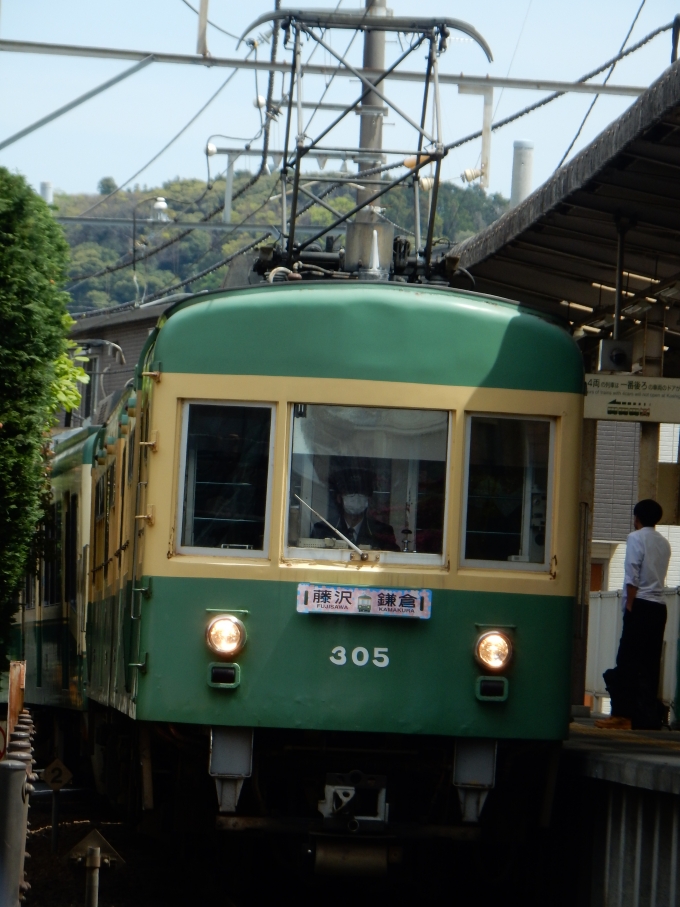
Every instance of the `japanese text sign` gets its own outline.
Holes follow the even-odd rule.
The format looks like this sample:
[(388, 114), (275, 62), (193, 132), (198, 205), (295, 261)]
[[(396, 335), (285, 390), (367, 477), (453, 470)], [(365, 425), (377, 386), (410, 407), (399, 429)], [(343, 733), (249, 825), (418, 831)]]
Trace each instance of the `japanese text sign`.
[(680, 423), (680, 379), (656, 377), (642, 377), (637, 375), (586, 374), (586, 395), (584, 407), (584, 418), (623, 421)]
[(430, 619), (432, 590), (422, 589), (390, 589), (309, 584), (302, 583), (298, 585), (296, 610), (300, 613), (329, 613), (366, 616), (381, 616), (423, 619)]

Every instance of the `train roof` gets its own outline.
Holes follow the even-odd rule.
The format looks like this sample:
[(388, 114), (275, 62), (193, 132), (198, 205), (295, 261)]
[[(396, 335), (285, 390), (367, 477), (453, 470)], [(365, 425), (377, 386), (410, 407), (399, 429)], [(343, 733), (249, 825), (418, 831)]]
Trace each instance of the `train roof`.
[(101, 430), (101, 426), (92, 425), (63, 431), (55, 435), (52, 440), (54, 455), (52, 462), (52, 476), (56, 477), (81, 464), (91, 464), (95, 446), (97, 432)]
[(583, 393), (583, 366), (580, 351), (566, 329), (558, 321), (507, 301), (470, 292), (415, 284), (340, 282), (296, 283), (224, 291), (179, 302), (160, 319), (153, 358), (168, 373), (263, 375), (353, 379), (446, 385)]

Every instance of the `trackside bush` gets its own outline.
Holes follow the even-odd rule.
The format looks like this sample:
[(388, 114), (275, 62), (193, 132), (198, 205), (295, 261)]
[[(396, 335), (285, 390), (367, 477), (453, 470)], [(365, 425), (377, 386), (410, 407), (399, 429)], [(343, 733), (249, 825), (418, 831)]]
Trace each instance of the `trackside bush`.
[(65, 403), (68, 409), (78, 402), (77, 380), (81, 371), (69, 353), (73, 345), (66, 339), (71, 321), (66, 308), (68, 296), (63, 290), (68, 268), (68, 247), (61, 230), (44, 201), (34, 193), (23, 177), (0, 167), (0, 423), (0, 619), (0, 670), (4, 668), (17, 589), (22, 580), (42, 512), (47, 470), (45, 455), (46, 443), (56, 410)]

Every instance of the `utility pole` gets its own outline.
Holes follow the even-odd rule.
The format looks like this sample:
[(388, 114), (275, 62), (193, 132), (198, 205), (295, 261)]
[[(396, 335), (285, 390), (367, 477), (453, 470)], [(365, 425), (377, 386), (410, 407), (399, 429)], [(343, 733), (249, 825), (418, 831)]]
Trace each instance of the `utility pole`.
[(223, 222), (231, 224), (232, 216), (232, 205), (233, 189), (234, 169), (236, 156), (232, 154), (227, 154), (227, 166), (225, 190), (225, 196), (223, 214)]
[(205, 57), (209, 55), (207, 43), (207, 25), (209, 0), (200, 0), (200, 4), (198, 24), (197, 53)]
[[(361, 179), (361, 173), (382, 164), (384, 101), (377, 92), (368, 90), (357, 111), (361, 120), (359, 146), (360, 150), (355, 158), (358, 164), (358, 179), (364, 187), (357, 190), (357, 205), (367, 205), (356, 213), (353, 223), (347, 224), (346, 241), (346, 262), (348, 267), (355, 269), (366, 279), (383, 279), (389, 271), (389, 264), (392, 258), (393, 236), (393, 227), (380, 217), (375, 209), (368, 203), (376, 191), (375, 174), (367, 178), (366, 184)], [(366, 30), (364, 36), (363, 69), (381, 72), (385, 71), (385, 30)], [(381, 26), (387, 14), (386, 0), (365, 0), (366, 19), (375, 18)]]
[[(375, 154), (369, 153), (359, 155), (359, 181), (362, 170), (370, 169), (382, 163), (383, 127), (383, 100), (376, 94), (370, 91), (362, 102), (359, 113), (361, 121), (359, 148), (375, 150)], [(364, 43), (363, 66), (366, 69), (381, 71), (385, 70), (385, 31), (365, 31)], [(364, 0), (368, 17), (387, 17), (386, 0)], [(357, 214), (356, 221), (374, 222), (378, 219), (373, 212), (365, 208)], [(373, 195), (374, 189), (368, 187), (357, 191), (357, 203), (359, 204)]]

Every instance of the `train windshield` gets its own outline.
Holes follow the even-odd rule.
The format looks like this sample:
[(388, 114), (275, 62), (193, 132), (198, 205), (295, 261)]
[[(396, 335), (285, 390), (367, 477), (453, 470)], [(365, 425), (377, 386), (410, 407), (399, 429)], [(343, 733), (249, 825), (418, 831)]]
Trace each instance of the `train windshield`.
[(546, 565), (546, 535), (548, 527), (548, 495), (552, 422), (548, 420), (480, 416), (468, 418), (468, 457), (466, 521), (464, 537), (464, 559), (468, 561), (499, 562), (516, 565)]
[(266, 528), (272, 433), (272, 409), (267, 406), (214, 405), (214, 404), (186, 404), (184, 424), (185, 436), (185, 463), (183, 473), (183, 510), (181, 548), (219, 550), (226, 554), (262, 554), (266, 546)]
[(296, 404), (293, 409), (292, 454), (288, 530), (288, 548), (306, 549), (305, 555), (332, 557), (331, 549), (349, 549), (350, 543), (360, 549), (399, 553), (404, 558), (415, 559), (420, 555), (442, 555), (443, 547), (449, 418), (447, 412), (343, 406)]

